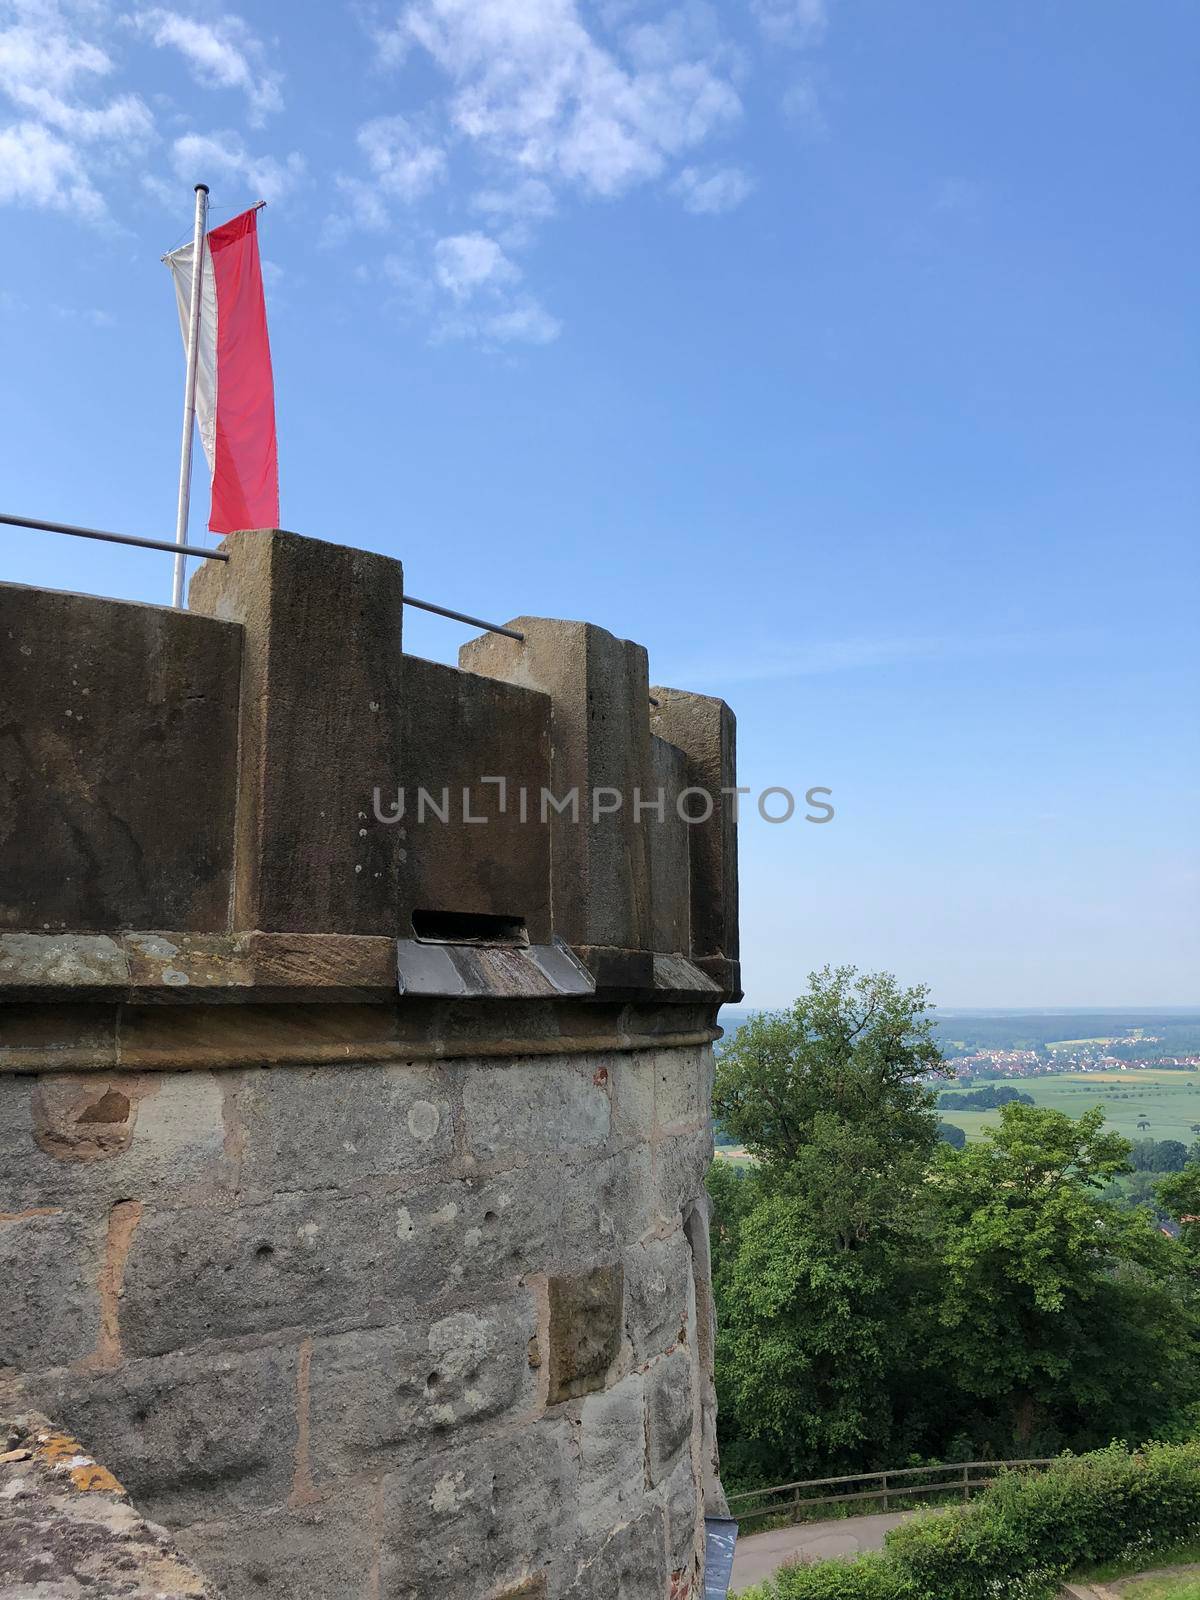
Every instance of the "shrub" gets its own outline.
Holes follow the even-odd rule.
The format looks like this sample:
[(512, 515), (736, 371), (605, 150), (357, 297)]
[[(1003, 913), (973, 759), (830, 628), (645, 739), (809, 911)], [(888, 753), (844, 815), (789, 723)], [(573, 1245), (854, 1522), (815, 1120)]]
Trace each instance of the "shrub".
[(1083, 1456), (1061, 1458), (1043, 1473), (1004, 1472), (971, 1504), (923, 1514), (888, 1534), (886, 1553), (852, 1562), (831, 1561), (782, 1570), (756, 1593), (758, 1600), (993, 1600), (999, 1596), (1031, 1600), (1054, 1593), (1058, 1579), (1084, 1564), (1134, 1558), (1200, 1538), (1200, 1441), (1179, 1445), (1151, 1445), (1135, 1454), (1118, 1445)]

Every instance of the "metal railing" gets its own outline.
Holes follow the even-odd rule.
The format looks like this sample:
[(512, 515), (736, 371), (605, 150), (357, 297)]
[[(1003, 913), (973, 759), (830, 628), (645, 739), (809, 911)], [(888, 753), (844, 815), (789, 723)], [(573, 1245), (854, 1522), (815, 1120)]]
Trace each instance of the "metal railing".
[[(967, 1501), (973, 1492), (990, 1484), (999, 1470), (1040, 1468), (1051, 1465), (1054, 1458), (1024, 1458), (1012, 1460), (953, 1463), (802, 1481), (729, 1495), (730, 1514), (741, 1523), (767, 1517), (791, 1516), (794, 1521), (804, 1520), (799, 1513), (817, 1506), (876, 1500), (882, 1502), (881, 1509), (888, 1512), (894, 1501), (927, 1494), (953, 1494)], [(802, 1491), (861, 1483), (878, 1485), (857, 1490), (805, 1496)], [(985, 1470), (989, 1476), (971, 1476)]]
[[(119, 544), (222, 562), (230, 560), (228, 552), (127, 535), (101, 530), (0, 513), (0, 524)], [(512, 628), (490, 623), (480, 618), (405, 594), (402, 601), (405, 605), (524, 642), (524, 634)]]

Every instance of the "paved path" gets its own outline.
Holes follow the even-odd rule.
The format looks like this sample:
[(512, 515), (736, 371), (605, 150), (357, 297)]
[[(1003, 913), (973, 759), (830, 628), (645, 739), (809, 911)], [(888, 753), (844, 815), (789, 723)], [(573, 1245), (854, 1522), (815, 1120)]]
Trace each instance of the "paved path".
[(801, 1559), (810, 1561), (883, 1549), (885, 1533), (912, 1517), (913, 1512), (899, 1512), (813, 1522), (740, 1536), (736, 1545), (731, 1590), (733, 1594), (770, 1576), (785, 1562)]

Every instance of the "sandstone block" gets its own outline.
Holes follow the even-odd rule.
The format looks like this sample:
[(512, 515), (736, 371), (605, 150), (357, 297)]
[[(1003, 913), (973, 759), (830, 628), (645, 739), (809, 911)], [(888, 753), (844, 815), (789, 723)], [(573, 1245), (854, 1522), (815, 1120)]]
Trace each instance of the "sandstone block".
[(610, 1127), (610, 1107), (606, 1084), (596, 1082), (593, 1069), (568, 1057), (546, 1057), (517, 1065), (501, 1066), (469, 1075), (464, 1086), (464, 1104), (468, 1145), (479, 1159), (490, 1160), (574, 1151), (606, 1142)]
[(72, 1432), (87, 1439), (93, 1453), (107, 1464), (148, 1516), (169, 1526), (228, 1516), (242, 1517), (252, 1508), (285, 1502), (293, 1479), (296, 1441), (296, 1350), (290, 1346), (242, 1351), (209, 1352), (149, 1361), (134, 1361), (110, 1371), (67, 1369), (25, 1376), (22, 1387), (32, 1403), (63, 1421)]
[(555, 1276), (549, 1280), (549, 1404), (603, 1388), (605, 1374), (619, 1351), (623, 1319), (623, 1272), (619, 1263), (572, 1276)]
[(575, 1490), (567, 1424), (542, 1421), (520, 1435), (480, 1440), (464, 1448), (426, 1456), (384, 1480), (381, 1594), (390, 1600), (478, 1600), (479, 1594), (527, 1579), (540, 1554), (561, 1548), (569, 1541)]
[(418, 1168), (443, 1164), (453, 1155), (454, 1139), (450, 1107), (445, 1090), (445, 1075), (392, 1064), (370, 1069), (353, 1065), (265, 1069), (250, 1074), (236, 1098), (241, 1181), (248, 1189), (267, 1193), (348, 1185), (367, 1178), (391, 1176)]
[(693, 1418), (692, 1366), (690, 1352), (681, 1349), (664, 1356), (653, 1364), (645, 1375), (648, 1478), (653, 1485), (661, 1484), (670, 1474), (680, 1453), (690, 1441)]
[(580, 1521), (587, 1531), (608, 1530), (635, 1517), (641, 1509), (645, 1479), (645, 1427), (643, 1381), (641, 1375), (635, 1372), (607, 1391), (587, 1396), (582, 1406), (580, 1437)]
[(316, 1481), (398, 1463), (439, 1448), (438, 1434), (456, 1442), (476, 1424), (512, 1412), (527, 1410), (536, 1399), (536, 1374), (529, 1362), (530, 1340), (536, 1336), (536, 1312), (531, 1296), (524, 1294), (510, 1303), (453, 1312), (429, 1324), (358, 1331), (314, 1341), (310, 1371), (311, 1445)]
[(683, 1336), (687, 1323), (688, 1286), (691, 1270), (691, 1258), (686, 1238), (680, 1230), (664, 1238), (653, 1237), (628, 1249), (625, 1258), (625, 1323), (636, 1363), (643, 1363), (667, 1350)]
[(103, 1263), (107, 1222), (105, 1214), (86, 1216), (47, 1206), (0, 1214), (0, 1281), (4, 1286), (0, 1317), (0, 1365), (22, 1369), (64, 1365), (87, 1356), (96, 1347), (100, 1325), (100, 1299), (97, 1287)]

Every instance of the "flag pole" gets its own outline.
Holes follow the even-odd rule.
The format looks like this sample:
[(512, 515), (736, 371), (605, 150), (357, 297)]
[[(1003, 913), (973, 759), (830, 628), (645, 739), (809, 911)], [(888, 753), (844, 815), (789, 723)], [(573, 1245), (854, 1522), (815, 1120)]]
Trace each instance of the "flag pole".
[[(209, 192), (206, 184), (195, 185), (195, 214), (191, 285), (190, 317), (187, 347), (183, 425), (177, 514), (176, 543), (178, 547), (186, 547), (190, 504), (190, 486), (195, 413), (195, 403), (203, 263)], [(174, 561), (172, 606), (183, 607), (186, 557), (181, 548)]]

